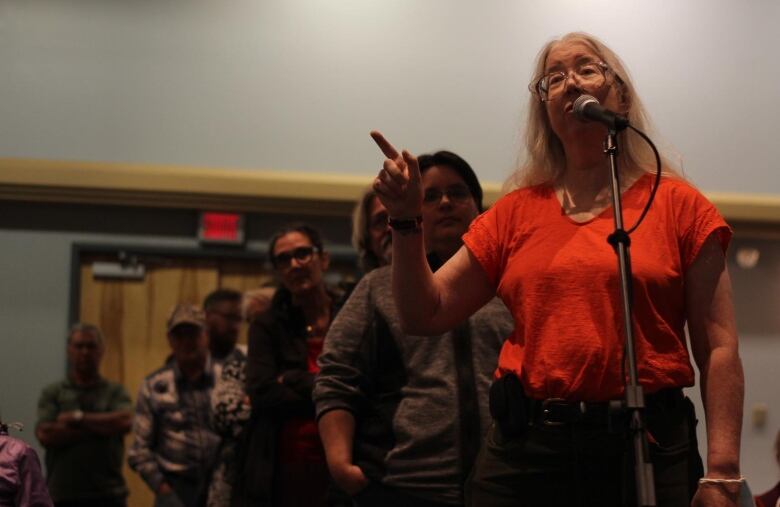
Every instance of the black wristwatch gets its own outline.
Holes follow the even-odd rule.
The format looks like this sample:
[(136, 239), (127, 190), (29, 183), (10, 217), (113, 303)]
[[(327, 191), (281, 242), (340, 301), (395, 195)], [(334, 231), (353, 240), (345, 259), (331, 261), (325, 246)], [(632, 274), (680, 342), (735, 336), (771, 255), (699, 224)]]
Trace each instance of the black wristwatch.
[(406, 231), (415, 230), (420, 228), (422, 223), (422, 215), (417, 216), (412, 218), (400, 219), (388, 218), (388, 225), (393, 229), (397, 231)]

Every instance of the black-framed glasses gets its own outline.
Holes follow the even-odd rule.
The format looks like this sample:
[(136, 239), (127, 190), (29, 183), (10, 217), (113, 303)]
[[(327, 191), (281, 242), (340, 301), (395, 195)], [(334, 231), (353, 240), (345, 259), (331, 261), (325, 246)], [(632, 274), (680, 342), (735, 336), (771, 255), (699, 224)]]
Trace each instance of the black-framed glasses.
[(315, 246), (302, 246), (289, 251), (281, 252), (275, 255), (272, 260), (275, 267), (281, 268), (285, 268), (291, 265), (293, 258), (300, 263), (308, 263), (312, 258), (315, 252), (318, 253), (319, 251)]
[(588, 91), (595, 91), (607, 84), (609, 76), (612, 74), (608, 65), (600, 61), (581, 62), (575, 68), (567, 70), (569, 72), (559, 71), (551, 72), (533, 81), (529, 86), (529, 90), (536, 95), (544, 102), (556, 99), (563, 95), (566, 88), (566, 82), (573, 75), (581, 87)]
[(425, 190), (423, 200), (424, 205), (435, 205), (441, 202), (441, 199), (446, 195), (450, 202), (459, 204), (465, 202), (472, 197), (468, 188), (464, 185), (453, 185), (445, 189), (431, 188)]

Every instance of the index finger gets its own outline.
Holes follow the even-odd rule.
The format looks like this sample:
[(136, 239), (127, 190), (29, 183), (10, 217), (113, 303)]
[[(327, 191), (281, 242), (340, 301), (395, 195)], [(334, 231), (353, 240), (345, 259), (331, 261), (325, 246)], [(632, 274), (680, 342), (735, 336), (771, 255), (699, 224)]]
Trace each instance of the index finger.
[(386, 157), (393, 160), (397, 160), (400, 156), (398, 152), (392, 144), (388, 141), (385, 138), (381, 132), (375, 130), (370, 132), (370, 135)]

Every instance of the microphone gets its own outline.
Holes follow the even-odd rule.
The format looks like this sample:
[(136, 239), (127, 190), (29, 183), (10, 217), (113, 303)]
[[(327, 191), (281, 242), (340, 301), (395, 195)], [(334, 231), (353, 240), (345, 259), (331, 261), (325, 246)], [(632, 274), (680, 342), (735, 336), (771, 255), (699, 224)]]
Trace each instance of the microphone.
[(595, 121), (605, 125), (612, 130), (619, 131), (625, 129), (629, 124), (628, 119), (602, 106), (596, 98), (590, 95), (583, 94), (576, 99), (573, 105), (574, 112), (577, 116), (586, 121)]

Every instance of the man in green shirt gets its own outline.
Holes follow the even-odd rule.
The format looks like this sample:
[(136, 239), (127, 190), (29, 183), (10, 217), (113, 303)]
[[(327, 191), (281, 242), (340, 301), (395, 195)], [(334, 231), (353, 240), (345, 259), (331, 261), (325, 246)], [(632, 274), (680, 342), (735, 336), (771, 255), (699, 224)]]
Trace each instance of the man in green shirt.
[(46, 449), (47, 482), (51, 496), (57, 507), (117, 507), (126, 505), (127, 490), (122, 474), (124, 446), (122, 437), (130, 430), (132, 422), (132, 403), (125, 389), (119, 384), (108, 381), (100, 376), (99, 367), (105, 348), (101, 332), (96, 326), (88, 324), (75, 324), (69, 332), (67, 344), (68, 371), (66, 379), (48, 386), (43, 391), (38, 402), (38, 422), (36, 428), (36, 437)]

